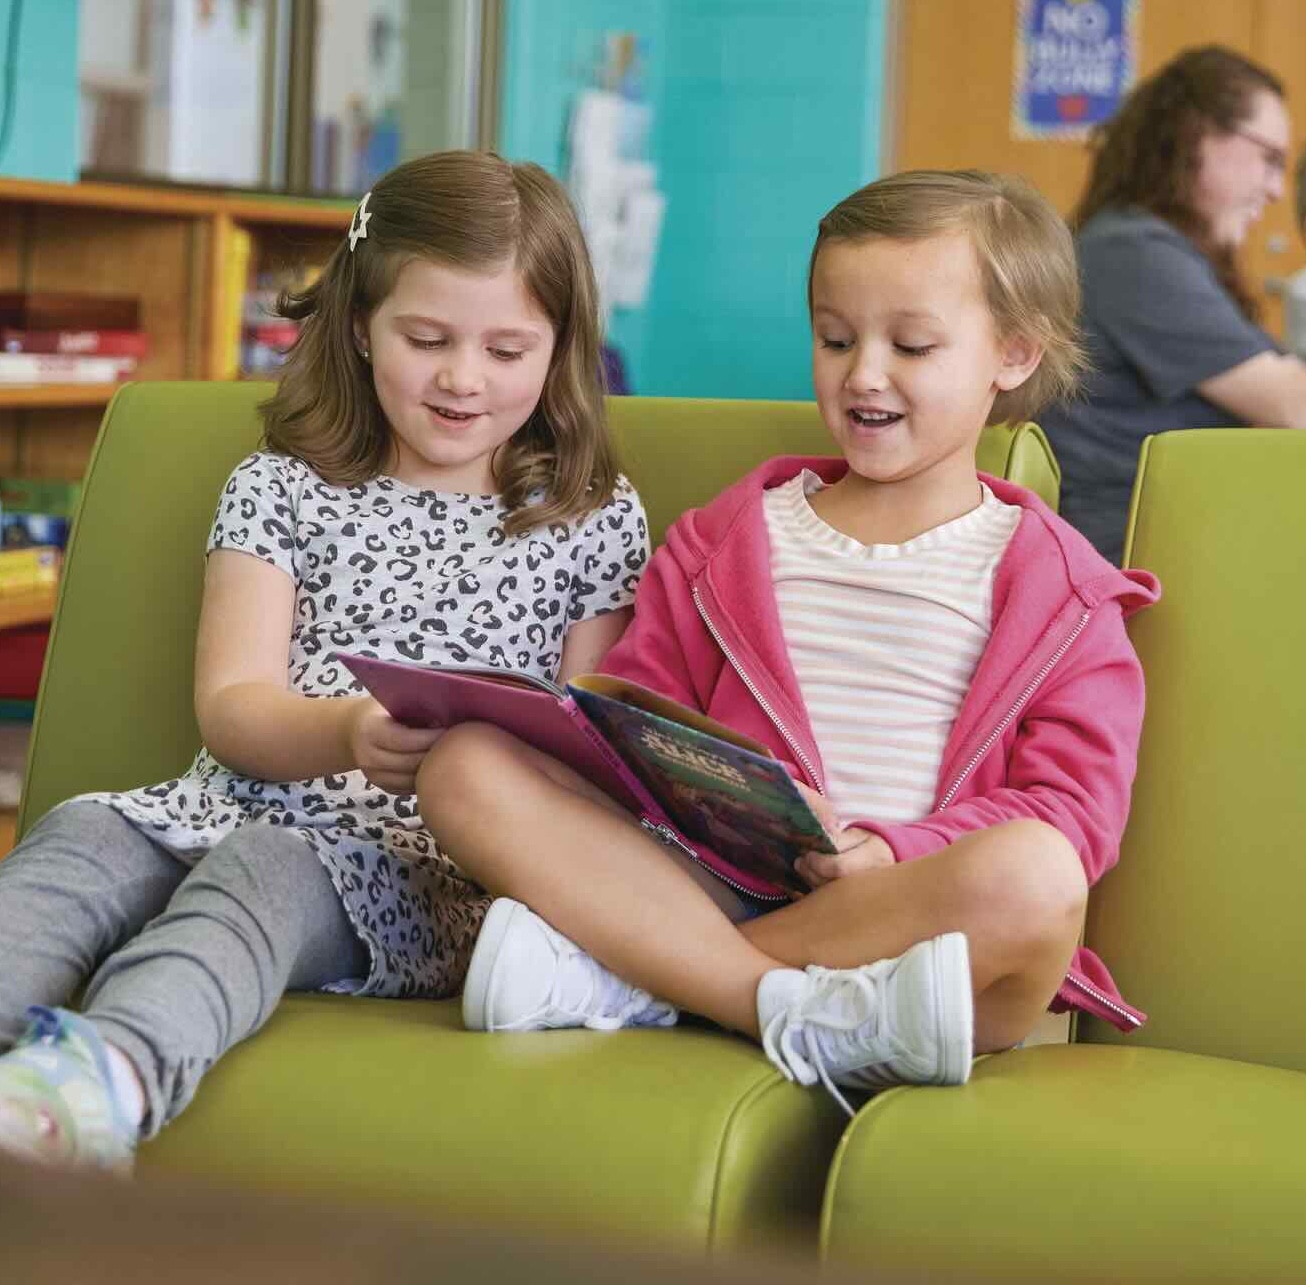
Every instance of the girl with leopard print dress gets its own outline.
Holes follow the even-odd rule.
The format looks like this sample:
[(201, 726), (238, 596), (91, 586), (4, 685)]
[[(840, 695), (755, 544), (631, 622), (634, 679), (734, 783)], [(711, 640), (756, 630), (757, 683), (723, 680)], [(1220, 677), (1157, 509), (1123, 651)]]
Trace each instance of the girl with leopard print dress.
[[(236, 466), (220, 499), (209, 542), (194, 695), (204, 747), (185, 776), (153, 787), (73, 798), (48, 814), (0, 866), (0, 1148), (43, 1161), (127, 1168), (138, 1144), (183, 1110), (212, 1062), (261, 1026), (286, 990), (327, 989), (361, 995), (443, 997), (458, 993), (488, 899), (438, 849), (414, 806), (414, 774), (439, 732), (397, 725), (332, 657), (338, 651), (436, 663), (499, 666), (562, 679), (593, 668), (624, 629), (648, 548), (642, 505), (615, 465), (604, 418), (596, 290), (582, 235), (564, 190), (540, 168), (457, 151), (414, 160), (387, 174), (364, 199), (319, 281), (281, 306), (304, 326), (265, 413), (265, 447)], [(85, 984), (81, 1015), (57, 1008)]]

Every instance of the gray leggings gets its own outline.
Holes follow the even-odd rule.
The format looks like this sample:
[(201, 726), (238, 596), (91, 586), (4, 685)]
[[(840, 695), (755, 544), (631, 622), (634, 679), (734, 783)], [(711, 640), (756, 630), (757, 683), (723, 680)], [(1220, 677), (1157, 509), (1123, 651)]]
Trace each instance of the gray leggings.
[(0, 865), (0, 1052), (11, 1047), (24, 1030), (27, 1005), (64, 1005), (89, 978), (81, 1008), (104, 1038), (126, 1053), (140, 1073), (147, 1097), (143, 1136), (152, 1136), (187, 1106), (201, 1077), (222, 1054), (263, 1025), (286, 990), (313, 990), (337, 981), (368, 975), (369, 960), (319, 859), (300, 837), (266, 823), (249, 823), (215, 846), (192, 870), (102, 802), (70, 802), (47, 815)]

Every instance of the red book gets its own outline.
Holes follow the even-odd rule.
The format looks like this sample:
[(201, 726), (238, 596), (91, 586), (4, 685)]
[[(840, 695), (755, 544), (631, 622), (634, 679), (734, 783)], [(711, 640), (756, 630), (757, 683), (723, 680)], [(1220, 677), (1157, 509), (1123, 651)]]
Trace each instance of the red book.
[(297, 341), (300, 331), (299, 323), (291, 321), (274, 321), (245, 327), (245, 338), (256, 343), (279, 349), (288, 349)]
[(0, 330), (0, 347), (4, 352), (42, 354), (116, 356), (144, 359), (149, 352), (149, 337), (146, 332), (137, 330), (26, 330), (5, 328)]
[(28, 330), (75, 330), (79, 329), (140, 330), (140, 301), (129, 297), (91, 295), (69, 292), (0, 291), (0, 326)]

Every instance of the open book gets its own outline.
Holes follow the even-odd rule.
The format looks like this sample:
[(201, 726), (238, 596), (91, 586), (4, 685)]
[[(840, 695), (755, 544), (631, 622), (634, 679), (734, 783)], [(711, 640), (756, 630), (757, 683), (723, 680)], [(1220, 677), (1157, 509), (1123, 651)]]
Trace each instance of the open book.
[(664, 842), (676, 846), (733, 886), (757, 896), (779, 899), (807, 887), (792, 867), (803, 851), (835, 852), (834, 843), (784, 767), (766, 747), (685, 706), (628, 681), (603, 675), (581, 675), (562, 688), (546, 680), (499, 669), (442, 668), (336, 653), (337, 657), (397, 721), (414, 726), (452, 726), (465, 721), (491, 722), (573, 768), (631, 811)]

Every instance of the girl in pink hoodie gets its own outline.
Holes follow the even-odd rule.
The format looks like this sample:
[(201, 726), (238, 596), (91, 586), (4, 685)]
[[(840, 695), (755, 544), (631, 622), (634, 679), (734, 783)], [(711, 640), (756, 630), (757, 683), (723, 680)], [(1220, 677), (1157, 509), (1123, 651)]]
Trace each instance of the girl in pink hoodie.
[(976, 472), (975, 449), (985, 423), (1022, 420), (1072, 388), (1082, 360), (1077, 340), (1078, 280), (1070, 236), (1050, 205), (1019, 181), (969, 171), (901, 173), (861, 188), (822, 219), (809, 270), (814, 383), (821, 412), (843, 459), (774, 459), (674, 525), (642, 581), (634, 621), (603, 667), (682, 701), (768, 745), (787, 765), (834, 836), (837, 855), (807, 854), (798, 867), (811, 892), (788, 902), (749, 879), (693, 863), (565, 766), (486, 724), (463, 724), (444, 733), (417, 780), (423, 815), (447, 853), (498, 897), (483, 925), (464, 989), (464, 1022), (481, 1031), (671, 1024), (682, 1007), (757, 1039), (782, 1073), (801, 1082), (871, 1089), (890, 1083), (964, 1083), (973, 1055), (1020, 1043), (1048, 1007), (1087, 1009), (1129, 1030), (1144, 1019), (1118, 995), (1101, 961), (1077, 947), (1088, 887), (1115, 862), (1125, 821), (1143, 710), (1142, 671), (1124, 631), (1124, 616), (1157, 597), (1152, 576), (1115, 569), (1030, 492)]

